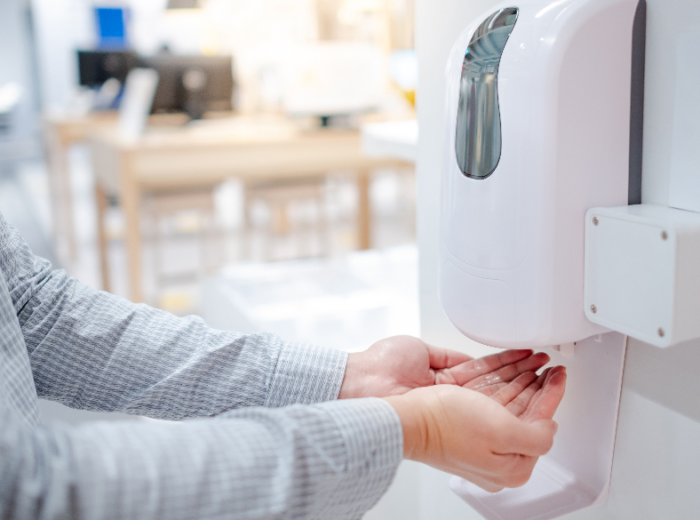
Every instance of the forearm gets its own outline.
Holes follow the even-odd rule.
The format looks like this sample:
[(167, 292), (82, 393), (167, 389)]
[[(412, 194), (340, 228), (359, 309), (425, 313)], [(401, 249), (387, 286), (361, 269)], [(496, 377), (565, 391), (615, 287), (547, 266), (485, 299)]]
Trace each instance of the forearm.
[(216, 415), (228, 410), (252, 406), (282, 406), (294, 403), (310, 403), (336, 399), (340, 387), (347, 357), (344, 353), (321, 348), (284, 342), (270, 333), (246, 335), (212, 330), (196, 317), (178, 318), (168, 313), (87, 288), (60, 272), (51, 272), (19, 315), (39, 395), (76, 408), (124, 412), (160, 418), (175, 419)]
[(5, 278), (26, 345), (37, 390), (40, 396), (77, 408), (131, 413), (170, 419), (215, 415), (236, 408), (250, 406), (278, 407), (294, 403), (313, 403), (335, 399), (339, 392), (347, 358), (346, 353), (305, 345), (286, 343), (270, 334), (247, 335), (211, 330), (198, 318), (178, 318), (168, 313), (142, 305), (137, 305), (107, 293), (92, 290), (60, 271), (53, 271), (49, 262), (34, 256), (17, 232), (0, 216), (0, 275)]
[(135, 519), (256, 518), (359, 519), (375, 503), (388, 487), (401, 459), (402, 443), (401, 426), (393, 410), (381, 400), (354, 400), (274, 410), (251, 409), (228, 413), (214, 420), (200, 420), (179, 424), (140, 423), (136, 424), (96, 424), (73, 430), (42, 430), (32, 435), (21, 434), (8, 443), (8, 428), (0, 439), (1, 481), (13, 483), (13, 488), (2, 486), (0, 501), (1, 518), (20, 519), (65, 517), (94, 519), (123, 518)]

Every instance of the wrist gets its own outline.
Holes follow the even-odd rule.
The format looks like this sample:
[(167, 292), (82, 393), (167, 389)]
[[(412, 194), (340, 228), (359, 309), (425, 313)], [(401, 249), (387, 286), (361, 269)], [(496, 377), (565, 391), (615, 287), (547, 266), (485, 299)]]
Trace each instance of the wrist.
[(362, 360), (362, 353), (352, 353), (348, 355), (345, 372), (342, 384), (338, 395), (338, 399), (349, 399), (362, 397), (362, 391), (364, 375)]
[(410, 393), (399, 396), (393, 396), (382, 398), (392, 406), (399, 418), (402, 426), (403, 436), (403, 458), (409, 460), (420, 461), (422, 452), (426, 444), (427, 436), (427, 429), (420, 401), (416, 399)]

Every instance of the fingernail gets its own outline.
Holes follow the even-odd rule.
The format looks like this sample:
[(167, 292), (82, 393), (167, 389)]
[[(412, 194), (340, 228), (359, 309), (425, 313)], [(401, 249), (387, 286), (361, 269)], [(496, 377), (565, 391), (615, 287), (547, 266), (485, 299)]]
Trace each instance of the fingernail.
[(555, 422), (553, 422), (553, 428), (552, 426), (553, 431), (553, 435), (556, 435), (558, 431), (558, 424)]

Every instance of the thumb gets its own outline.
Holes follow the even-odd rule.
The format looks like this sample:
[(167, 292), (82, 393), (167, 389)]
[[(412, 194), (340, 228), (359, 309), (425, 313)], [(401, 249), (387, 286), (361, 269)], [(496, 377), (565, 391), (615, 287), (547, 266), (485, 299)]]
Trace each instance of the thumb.
[(460, 352), (434, 346), (426, 344), (427, 351), (429, 356), (430, 367), (434, 369), (441, 369), (450, 368), (460, 364), (474, 360), (472, 357)]
[(508, 452), (537, 457), (545, 454), (549, 452), (553, 444), (554, 436), (558, 428), (557, 423), (550, 419), (543, 419), (535, 421), (531, 423), (526, 423), (514, 417), (513, 418), (515, 422), (512, 427), (508, 428), (508, 437), (507, 444), (509, 445)]

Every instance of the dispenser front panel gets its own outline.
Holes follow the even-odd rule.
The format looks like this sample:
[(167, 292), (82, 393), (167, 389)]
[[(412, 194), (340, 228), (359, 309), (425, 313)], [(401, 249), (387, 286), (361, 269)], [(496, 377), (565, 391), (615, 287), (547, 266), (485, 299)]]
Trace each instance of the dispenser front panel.
[(483, 179), (492, 174), (499, 162), (501, 153), (501, 127), (498, 97), (498, 68), (504, 48), (516, 21), (519, 12), (517, 8), (506, 8), (496, 12), (485, 20), (475, 32), (466, 51), (463, 63), (460, 84), (460, 93), (456, 126), (455, 143), (457, 162), (463, 174), (472, 178)]
[[(530, 157), (532, 148), (528, 144), (530, 122), (539, 120), (531, 118), (532, 97), (530, 84), (533, 78), (533, 59), (539, 42), (534, 40), (528, 16), (529, 8), (526, 4), (519, 8), (494, 9), (465, 31), (454, 48), (449, 67), (448, 97), (448, 170), (442, 184), (443, 199), (442, 216), (443, 242), (455, 261), (480, 270), (508, 270), (516, 268), (524, 259), (531, 240), (531, 228), (524, 226), (528, 218), (526, 198), (518, 193), (529, 193), (537, 181), (527, 172), (531, 169), (538, 171), (538, 163)], [(491, 279), (495, 273), (479, 272), (474, 275)], [(469, 114), (469, 104), (480, 109)], [(473, 89), (477, 97), (468, 97)], [(471, 169), (465, 173), (467, 162)]]

